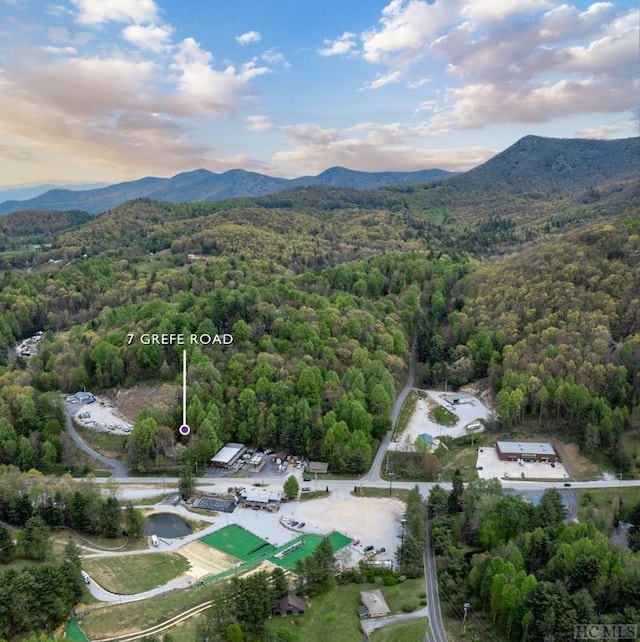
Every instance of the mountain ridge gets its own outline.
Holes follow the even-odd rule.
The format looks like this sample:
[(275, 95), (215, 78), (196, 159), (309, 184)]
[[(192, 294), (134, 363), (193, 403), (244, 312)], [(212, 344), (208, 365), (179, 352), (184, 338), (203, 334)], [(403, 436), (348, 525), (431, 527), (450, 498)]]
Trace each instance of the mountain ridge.
[(215, 173), (203, 168), (182, 172), (170, 178), (145, 177), (100, 188), (85, 190), (52, 189), (36, 197), (21, 201), (11, 200), (0, 203), (0, 216), (23, 210), (36, 210), (59, 211), (82, 210), (96, 215), (134, 198), (148, 198), (171, 202), (191, 202), (215, 200), (238, 197), (253, 197), (267, 195), (284, 190), (303, 186), (328, 185), (369, 189), (385, 186), (436, 181), (451, 177), (455, 173), (437, 169), (429, 169), (410, 172), (362, 172), (334, 166), (315, 176), (303, 176), (292, 179), (279, 178), (241, 169), (232, 169), (222, 173)]

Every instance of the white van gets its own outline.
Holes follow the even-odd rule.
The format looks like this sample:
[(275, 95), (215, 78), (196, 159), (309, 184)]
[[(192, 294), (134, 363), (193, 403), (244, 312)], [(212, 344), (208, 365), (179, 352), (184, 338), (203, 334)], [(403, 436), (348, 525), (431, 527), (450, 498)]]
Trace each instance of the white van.
[(157, 535), (154, 534), (151, 536), (151, 540), (152, 546), (157, 547), (159, 546), (159, 543)]
[(89, 575), (86, 571), (82, 570), (81, 569), (81, 574), (82, 578), (86, 584), (89, 584), (91, 580), (90, 576)]

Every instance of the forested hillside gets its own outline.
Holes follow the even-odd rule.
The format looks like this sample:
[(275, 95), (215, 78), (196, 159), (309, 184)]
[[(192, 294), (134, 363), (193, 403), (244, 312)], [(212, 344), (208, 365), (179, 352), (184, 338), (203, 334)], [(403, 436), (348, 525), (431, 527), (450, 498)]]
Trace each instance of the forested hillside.
[(541, 422), (553, 421), (564, 427), (566, 438), (576, 439), (587, 454), (601, 449), (610, 453), (618, 471), (628, 472), (632, 465), (619, 440), (626, 430), (640, 430), (640, 239), (638, 219), (628, 219), (615, 224), (599, 224), (549, 239), (504, 258), (482, 263), (472, 277), (457, 286), (452, 294), (464, 303), (446, 316), (431, 304), (431, 317), (420, 333), (419, 345), (422, 359), (430, 365), (428, 378), (435, 382), (446, 380), (456, 386), (488, 375), (497, 393), (497, 409), (503, 429), (508, 429), (529, 415)]
[[(265, 197), (205, 203), (173, 204), (139, 199), (86, 222), (84, 215), (14, 215), (4, 235), (13, 248), (2, 253), (0, 300), (0, 462), (17, 461), (21, 467), (55, 471), (70, 463), (58, 393), (85, 387), (100, 392), (128, 388), (142, 382), (178, 385), (183, 345), (142, 345), (141, 333), (234, 334), (231, 347), (189, 345), (189, 421), (196, 433), (188, 445), (197, 461), (205, 462), (221, 442), (232, 439), (328, 460), (335, 471), (364, 472), (378, 441), (389, 427), (391, 402), (405, 378), (410, 345), (417, 336), (424, 384), (458, 386), (488, 376), (497, 396), (500, 430), (508, 432), (523, 419), (535, 420), (577, 440), (586, 452), (606, 451), (619, 471), (631, 471), (635, 451), (623, 448), (624, 438), (640, 427), (638, 358), (640, 350), (638, 176), (615, 180), (615, 168), (606, 168), (608, 183), (580, 187), (572, 178), (565, 190), (546, 198), (457, 182), (366, 191), (335, 187), (310, 187)], [(126, 445), (127, 462), (141, 472), (175, 456), (181, 407), (170, 413), (151, 408), (141, 415)], [(41, 330), (46, 333), (36, 355), (26, 361), (9, 350), (16, 340)], [(50, 248), (24, 250), (31, 220), (51, 235)]]

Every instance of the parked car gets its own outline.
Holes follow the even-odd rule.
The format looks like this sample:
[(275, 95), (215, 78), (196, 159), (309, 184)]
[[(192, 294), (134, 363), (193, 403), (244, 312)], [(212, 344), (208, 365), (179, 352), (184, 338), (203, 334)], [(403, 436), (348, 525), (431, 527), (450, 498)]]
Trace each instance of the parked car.
[(301, 490), (301, 492), (311, 492), (311, 487), (302, 487)]
[(369, 545), (364, 548), (364, 552), (367, 553), (373, 551), (375, 547), (371, 545)]
[(298, 528), (300, 529), (304, 528), (306, 524), (305, 522), (302, 522), (298, 524)]
[(571, 487), (571, 483), (569, 482), (565, 482), (564, 485), (566, 487)]

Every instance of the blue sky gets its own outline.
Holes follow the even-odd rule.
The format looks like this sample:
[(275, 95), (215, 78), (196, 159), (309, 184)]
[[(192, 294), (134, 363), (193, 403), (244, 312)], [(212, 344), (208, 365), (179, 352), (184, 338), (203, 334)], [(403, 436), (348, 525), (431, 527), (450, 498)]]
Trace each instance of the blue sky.
[(237, 167), (285, 177), (313, 174), (335, 165), (370, 171), (440, 168), (460, 171), (475, 166), (527, 134), (561, 137), (617, 138), (638, 135), (639, 12), (636, 0), (597, 2), (567, 0), (93, 0), (0, 0), (0, 186), (52, 182), (114, 182), (149, 175), (166, 176), (202, 166), (217, 172)]

